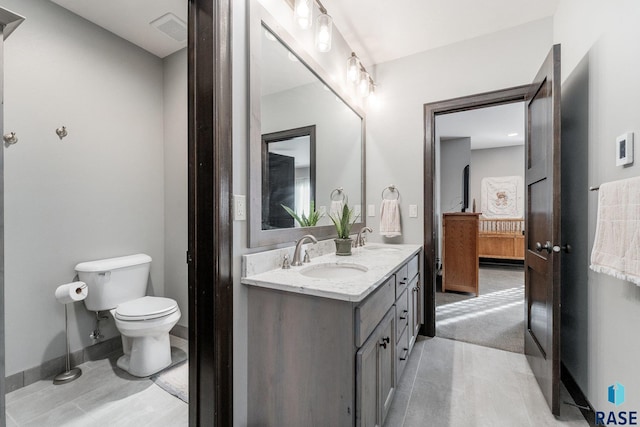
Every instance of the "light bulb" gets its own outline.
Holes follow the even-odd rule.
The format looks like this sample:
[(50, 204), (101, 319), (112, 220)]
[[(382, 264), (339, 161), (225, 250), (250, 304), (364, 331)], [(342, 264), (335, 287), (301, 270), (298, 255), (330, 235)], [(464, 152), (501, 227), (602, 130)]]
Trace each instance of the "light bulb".
[(318, 16), (316, 20), (316, 45), (317, 49), (321, 52), (326, 52), (330, 51), (331, 47), (332, 37), (332, 19), (328, 14), (323, 13)]
[(298, 25), (301, 29), (305, 29), (309, 28), (311, 24), (312, 14), (312, 5), (311, 0), (295, 0), (294, 15), (296, 21)]
[(360, 68), (360, 64), (359, 60), (353, 51), (351, 57), (348, 58), (347, 63), (347, 78), (348, 82), (355, 83), (358, 81), (359, 74)]
[(367, 98), (367, 102), (370, 106), (374, 107), (378, 106), (378, 98), (375, 91), (375, 86), (372, 81), (370, 81), (369, 90), (369, 95)]
[(358, 84), (359, 88), (359, 92), (362, 97), (367, 97), (369, 94), (369, 79), (370, 81), (369, 74), (365, 71), (361, 71), (360, 74), (360, 80)]

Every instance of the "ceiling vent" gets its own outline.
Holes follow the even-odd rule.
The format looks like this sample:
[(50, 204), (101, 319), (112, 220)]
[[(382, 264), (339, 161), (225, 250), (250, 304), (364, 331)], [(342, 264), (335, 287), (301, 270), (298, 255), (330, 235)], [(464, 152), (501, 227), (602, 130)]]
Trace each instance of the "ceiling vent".
[(168, 13), (151, 22), (150, 24), (161, 32), (177, 42), (181, 43), (187, 41), (187, 28), (186, 23), (172, 13)]

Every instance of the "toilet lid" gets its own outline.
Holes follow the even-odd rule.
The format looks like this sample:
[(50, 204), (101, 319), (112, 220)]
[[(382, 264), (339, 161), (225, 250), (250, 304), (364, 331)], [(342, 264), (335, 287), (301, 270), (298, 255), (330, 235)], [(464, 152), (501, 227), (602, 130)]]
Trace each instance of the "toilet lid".
[(117, 306), (115, 313), (115, 317), (120, 320), (138, 321), (154, 319), (167, 316), (177, 311), (178, 306), (175, 300), (169, 298), (145, 296), (141, 298), (126, 302)]

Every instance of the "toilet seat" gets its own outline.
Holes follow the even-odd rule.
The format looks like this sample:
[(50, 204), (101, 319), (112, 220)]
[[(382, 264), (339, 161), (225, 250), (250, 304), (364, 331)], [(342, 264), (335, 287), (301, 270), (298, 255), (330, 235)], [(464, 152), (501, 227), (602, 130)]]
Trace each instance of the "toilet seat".
[(169, 298), (145, 296), (119, 305), (116, 309), (114, 316), (117, 320), (126, 321), (144, 321), (166, 317), (178, 311), (178, 306), (176, 301)]

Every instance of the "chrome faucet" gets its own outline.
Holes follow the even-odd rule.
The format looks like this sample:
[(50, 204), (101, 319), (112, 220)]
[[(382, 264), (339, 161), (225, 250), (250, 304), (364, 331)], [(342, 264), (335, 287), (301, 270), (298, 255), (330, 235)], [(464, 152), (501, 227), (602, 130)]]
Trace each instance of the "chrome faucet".
[(310, 234), (304, 236), (297, 241), (293, 257), (293, 261), (291, 263), (292, 266), (300, 266), (303, 264), (301, 260), (301, 255), (302, 245), (307, 239), (311, 241), (315, 244), (317, 243), (317, 239), (312, 235)]
[(364, 233), (367, 232), (372, 233), (373, 231), (370, 227), (366, 226), (365, 226), (358, 232), (355, 243), (355, 247), (364, 246), (365, 244)]

